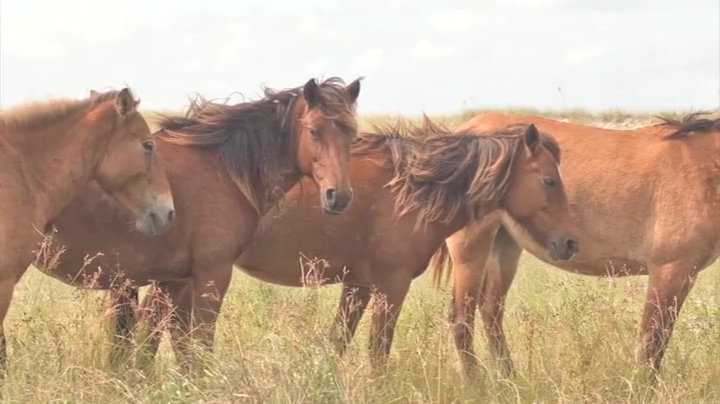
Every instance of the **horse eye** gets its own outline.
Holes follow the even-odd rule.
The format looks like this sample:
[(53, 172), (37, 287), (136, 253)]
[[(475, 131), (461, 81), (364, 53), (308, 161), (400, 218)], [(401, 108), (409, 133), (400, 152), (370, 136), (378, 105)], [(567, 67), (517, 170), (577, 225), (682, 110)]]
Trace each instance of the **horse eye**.
[(543, 179), (543, 183), (547, 186), (549, 187), (553, 187), (555, 185), (556, 181), (552, 178), (548, 177), (544, 177)]
[(317, 129), (315, 128), (311, 128), (310, 130), (310, 134), (313, 139), (315, 140), (319, 139), (319, 133)]
[(143, 147), (146, 152), (152, 152), (154, 148), (154, 142), (152, 141), (143, 141), (142, 144)]

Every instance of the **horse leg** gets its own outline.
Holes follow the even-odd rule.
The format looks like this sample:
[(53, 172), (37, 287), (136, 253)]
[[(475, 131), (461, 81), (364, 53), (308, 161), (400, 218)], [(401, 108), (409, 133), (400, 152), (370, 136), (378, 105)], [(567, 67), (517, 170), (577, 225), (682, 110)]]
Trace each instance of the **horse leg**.
[[(17, 234), (16, 238), (10, 239), (2, 239), (3, 234), (0, 234), (0, 242), (3, 242), (10, 252), (0, 258), (0, 379), (6, 375), (7, 371), (7, 344), (4, 329), (4, 321), (10, 306), (13, 296), (15, 286), (26, 270), (28, 265), (33, 259), (32, 254), (26, 253), (22, 253), (24, 245), (23, 243), (26, 239), (22, 237), (22, 234)], [(37, 245), (40, 241), (33, 240), (32, 245)]]
[(482, 285), (483, 274), (488, 256), (492, 247), (497, 227), (483, 231), (474, 231), (466, 228), (457, 232), (446, 240), (447, 245), (453, 266), (453, 293), (451, 305), (449, 312), (449, 320), (453, 333), (455, 343), (466, 377), (472, 376), (477, 368), (477, 358), (475, 354), (473, 345), (475, 312)]
[(371, 296), (370, 292), (370, 288), (362, 286), (356, 286), (343, 283), (338, 310), (335, 319), (332, 332), (333, 340), (336, 352), (340, 356), (342, 356), (353, 337), (359, 322), (363, 315)]
[(156, 355), (164, 332), (169, 322), (174, 311), (174, 305), (170, 300), (168, 291), (169, 285), (162, 282), (158, 282), (150, 285), (149, 289), (142, 302), (139, 308), (139, 322), (146, 333), (143, 337), (140, 343), (138, 358), (138, 366), (143, 369), (153, 362)]
[(0, 278), (0, 378), (4, 377), (7, 371), (7, 348), (6, 339), (4, 331), (4, 320), (9, 308), (12, 298), (17, 277), (13, 276), (7, 277)]
[(135, 310), (138, 305), (138, 288), (131, 285), (122, 285), (124, 286), (111, 288), (108, 293), (109, 304), (113, 314), (113, 319), (112, 346), (109, 361), (111, 366), (116, 366), (126, 361), (131, 350), (133, 332), (136, 323)]
[[(168, 300), (172, 308), (167, 326), (170, 334), (172, 346), (178, 363), (185, 372), (189, 371), (193, 364), (191, 337), (192, 323), (193, 282), (189, 281), (185, 282), (173, 282), (166, 285), (167, 294)], [(150, 331), (156, 333), (158, 324), (155, 324), (156, 328)]]
[(376, 370), (382, 370), (385, 366), (391, 348), (396, 322), (413, 277), (400, 274), (399, 276), (389, 277), (376, 284), (372, 294), (372, 324), (370, 330), (370, 340), (369, 338), (371, 360)]
[(695, 268), (683, 263), (677, 262), (672, 264), (649, 266), (649, 282), (646, 301), (641, 326), (641, 333), (638, 354), (638, 360), (649, 367), (654, 374), (659, 371), (662, 359), (673, 329), (674, 324), (684, 301), (695, 281), (698, 272)]
[(515, 275), (522, 250), (504, 228), (500, 228), (495, 238), (493, 248), (484, 271), (485, 275), (481, 297), (480, 311), (489, 345), (490, 352), (499, 364), (502, 374), (507, 377), (515, 375), (515, 370), (503, 327), (504, 307), (507, 294)]
[(185, 369), (192, 367), (197, 361), (195, 348), (192, 342), (197, 341), (203, 354), (212, 352), (217, 317), (221, 308), (224, 296), (229, 286), (232, 274), (232, 263), (230, 262), (225, 265), (218, 265), (212, 270), (196, 272), (191, 283), (178, 287), (172, 286), (169, 290), (171, 299), (177, 308), (173, 314), (174, 325), (171, 329), (171, 335), (176, 354)]

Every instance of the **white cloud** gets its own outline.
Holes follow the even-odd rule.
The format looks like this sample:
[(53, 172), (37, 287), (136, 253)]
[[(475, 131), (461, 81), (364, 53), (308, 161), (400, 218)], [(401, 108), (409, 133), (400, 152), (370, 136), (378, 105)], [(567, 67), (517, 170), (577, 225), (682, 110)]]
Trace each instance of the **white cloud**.
[(321, 38), (333, 35), (333, 30), (329, 28), (317, 14), (311, 14), (305, 13), (299, 17), (297, 24), (297, 30), (299, 34), (313, 38)]
[(352, 76), (365, 76), (370, 75), (380, 70), (384, 64), (384, 51), (379, 48), (371, 48), (363, 51), (357, 56), (350, 70)]
[(326, 76), (329, 72), (331, 65), (330, 60), (327, 56), (322, 56), (312, 60), (306, 65), (304, 69), (305, 73), (304, 76), (315, 77)]
[(100, 1), (65, 0), (57, 2), (47, 2), (37, 9), (30, 6), (10, 3), (6, 6), (3, 2), (3, 13), (10, 17), (2, 19), (1, 34), (3, 50), (32, 60), (51, 59), (65, 55), (74, 50), (110, 43), (130, 37), (138, 26), (146, 24), (150, 19), (121, 3), (110, 1)]
[(454, 53), (455, 48), (452, 44), (435, 40), (421, 39), (415, 43), (412, 52), (412, 54), (415, 59), (422, 61), (430, 61), (444, 58)]
[(566, 62), (578, 64), (594, 60), (599, 58), (607, 54), (607, 49), (600, 47), (593, 47), (591, 48), (586, 48), (572, 51), (568, 52), (564, 55), (564, 59)]
[(471, 10), (453, 9), (447, 9), (449, 10), (442, 11), (434, 17), (432, 23), (434, 27), (443, 33), (460, 33), (468, 31), (476, 22), (477, 18), (477, 14)]
[[(720, 4), (715, 0), (696, 0), (677, 8), (667, 0), (656, 0), (669, 6), (657, 8), (646, 0), (629, 3), (613, 0), (599, 3), (588, 0), (510, 0), (434, 2), (411, 2), (407, 0), (371, 0), (338, 4), (314, 0), (306, 2), (247, 0), (215, 0), (211, 2), (118, 0), (12, 1), (0, 0), (0, 103), (5, 105), (52, 96), (84, 95), (84, 89), (130, 84), (139, 92), (145, 108), (177, 108), (186, 102), (185, 95), (199, 92), (209, 97), (223, 97), (236, 90), (255, 98), (262, 83), (278, 89), (301, 84), (310, 77), (340, 75), (349, 81), (358, 75), (368, 75), (362, 103), (366, 110), (417, 113), (424, 108), (429, 112), (454, 111), (462, 100), (468, 100), (466, 107), (489, 105), (531, 105), (539, 108), (584, 106), (590, 108), (626, 107), (651, 109), (717, 105), (718, 72), (717, 20)], [(442, 74), (442, 84), (424, 88), (421, 96), (407, 89)], [(559, 99), (553, 86), (562, 85), (564, 101)], [(655, 85), (658, 81), (674, 83), (674, 87)]]
[(502, 6), (519, 6), (540, 7), (544, 7), (553, 6), (570, 2), (567, 0), (495, 0), (495, 4)]

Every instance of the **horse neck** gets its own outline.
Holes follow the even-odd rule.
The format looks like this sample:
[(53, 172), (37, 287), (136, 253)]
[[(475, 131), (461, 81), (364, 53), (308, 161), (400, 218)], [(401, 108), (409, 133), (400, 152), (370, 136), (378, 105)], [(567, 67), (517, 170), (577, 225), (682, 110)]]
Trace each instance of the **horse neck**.
[(479, 206), (471, 207), (478, 214), (470, 213), (466, 208), (461, 210), (447, 223), (442, 224), (442, 231), (446, 233), (448, 237), (458, 231), (467, 226), (482, 223), (494, 222), (499, 220), (500, 207), (498, 201), (492, 201)]
[[(468, 200), (473, 198), (468, 198), (467, 205), (462, 208), (443, 226), (452, 234), (461, 229), (469, 225), (476, 225), (479, 223), (485, 223), (498, 221), (501, 205), (501, 201), (504, 196), (505, 190), (502, 193), (489, 200), (480, 200), (473, 203)], [(508, 169), (514, 169), (515, 162), (513, 161)]]
[(102, 152), (116, 123), (107, 124), (108, 111), (101, 106), (93, 109), (78, 112), (51, 126), (47, 126), (22, 135), (22, 141), (15, 143), (23, 159), (23, 169), (33, 203), (33, 219), (36, 226), (44, 227), (46, 222), (58, 214), (77, 194), (82, 187), (91, 180), (95, 169), (103, 156)]

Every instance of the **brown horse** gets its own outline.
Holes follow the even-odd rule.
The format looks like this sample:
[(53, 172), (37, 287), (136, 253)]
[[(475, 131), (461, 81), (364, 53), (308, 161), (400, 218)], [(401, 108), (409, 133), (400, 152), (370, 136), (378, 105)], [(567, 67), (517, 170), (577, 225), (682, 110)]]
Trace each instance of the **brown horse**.
[[(370, 299), (374, 295), (371, 350), (376, 363), (383, 363), (390, 349), (397, 317), (412, 279), (423, 273), (433, 255), (443, 244), (444, 239), (469, 223), (488, 226), (501, 219), (521, 227), (547, 248), (552, 259), (569, 259), (578, 249), (571, 236), (573, 228), (555, 156), (557, 150), (551, 138), (538, 133), (534, 126), (524, 126), (482, 137), (474, 134), (448, 134), (428, 122), (421, 130), (390, 130), (383, 134), (363, 134), (354, 143), (351, 177), (356, 190), (356, 200), (343, 216), (331, 217), (318, 214), (315, 208), (317, 191), (302, 183), (288, 192), (280, 205), (263, 218), (253, 241), (236, 263), (251, 275), (262, 280), (281, 285), (300, 286), (309, 281), (320, 284), (343, 283), (335, 330), (340, 353), (345, 349)], [(326, 259), (329, 265), (321, 268), (298, 265), (298, 252)], [(144, 307), (153, 307), (153, 300), (165, 285), (161, 284), (144, 302)], [(225, 271), (221, 283), (228, 283), (232, 272)]]
[[(666, 120), (664, 124), (632, 130), (609, 130), (527, 116), (491, 114), (482, 114), (461, 126), (466, 130), (492, 130), (513, 123), (532, 123), (542, 130), (553, 133), (563, 151), (562, 167), (571, 208), (580, 225), (578, 236), (582, 249), (574, 260), (552, 263), (557, 267), (584, 275), (609, 276), (649, 274), (649, 284), (641, 329), (638, 360), (658, 370), (675, 321), (682, 305), (699, 271), (707, 267), (720, 256), (720, 120), (699, 119), (695, 114), (681, 121)], [(510, 227), (482, 229), (474, 223), (450, 238), (448, 244), (453, 265), (455, 306), (464, 301), (467, 307), (460, 313), (454, 311), (451, 321), (455, 326), (455, 340), (467, 368), (475, 366), (472, 344), (474, 309), (479, 305), (491, 352), (501, 363), (505, 373), (512, 374), (513, 368), (502, 325), (504, 301), (516, 271), (522, 247), (547, 262), (540, 245)]]
[(0, 222), (0, 364), (4, 371), (6, 360), (5, 332), (1, 326), (10, 304), (14, 287), (30, 263), (43, 252), (41, 247), (48, 225), (74, 198), (82, 193), (84, 185), (93, 180), (136, 218), (135, 227), (146, 234), (158, 234), (166, 229), (173, 216), (173, 203), (167, 179), (155, 156), (154, 141), (148, 126), (141, 114), (136, 111), (137, 102), (127, 88), (118, 92), (94, 93), (86, 100), (60, 100), (31, 104), (0, 112), (0, 211), (2, 215)]
[[(228, 285), (225, 275), (250, 240), (259, 219), (283, 193), (306, 175), (320, 188), (320, 204), (326, 213), (340, 213), (349, 206), (352, 196), (348, 173), (351, 143), (357, 132), (355, 104), (360, 88), (358, 80), (346, 87), (339, 78), (331, 78), (319, 84), (310, 79), (303, 87), (281, 91), (266, 90), (265, 97), (258, 101), (227, 105), (197, 99), (185, 117), (166, 118), (158, 135), (158, 151), (169, 179), (177, 209), (173, 226), (161, 237), (150, 238), (128, 230), (124, 212), (105, 198), (99, 189), (91, 188), (67, 207), (54, 222), (58, 229), (58, 241), (67, 248), (60, 263), (50, 274), (72, 285), (113, 290), (122, 289), (127, 281), (139, 287), (153, 281), (172, 281), (169, 288), (176, 306), (175, 319), (180, 326), (178, 336), (182, 341), (179, 353), (182, 364), (189, 364), (188, 338), (198, 337), (206, 348), (211, 348), (215, 320)], [(85, 263), (85, 256), (103, 253), (90, 264)], [(120, 304), (122, 310), (128, 309), (127, 304)]]

